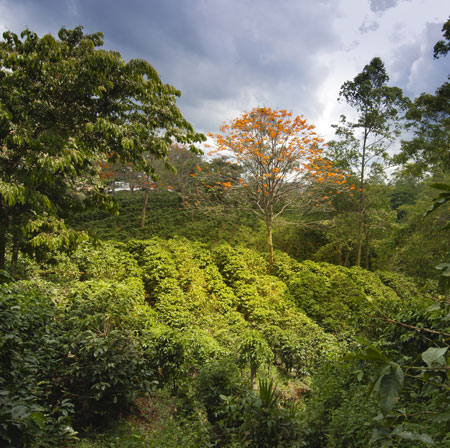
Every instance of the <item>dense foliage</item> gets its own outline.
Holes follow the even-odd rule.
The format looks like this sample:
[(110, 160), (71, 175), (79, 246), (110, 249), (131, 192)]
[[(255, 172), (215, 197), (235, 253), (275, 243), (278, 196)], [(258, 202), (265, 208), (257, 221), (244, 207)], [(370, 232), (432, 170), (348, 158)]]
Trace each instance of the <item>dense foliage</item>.
[[(342, 86), (341, 96), (361, 114), (355, 122), (341, 121), (337, 142), (332, 143), (320, 163), (348, 173), (348, 191), (328, 189), (324, 206), (301, 212), (285, 206), (300, 190), (291, 183), (283, 184), (289, 194), (271, 204), (270, 224), (275, 250), (266, 251), (267, 224), (243, 212), (237, 196), (224, 214), (225, 194), (237, 182), (240, 195), (255, 166), (256, 207), (264, 208), (261, 200), (277, 182), (286, 153), (272, 159), (265, 153), (268, 135), (276, 144), (275, 118), (284, 121), (290, 114), (273, 115), (257, 125), (270, 134), (247, 136), (247, 119), (233, 123), (244, 136), (237, 157), (250, 148), (259, 159), (234, 167), (222, 158), (207, 161), (173, 141), (189, 144), (203, 139), (184, 120), (175, 105), (176, 89), (162, 84), (153, 68), (144, 61), (123, 62), (118, 53), (95, 49), (102, 43), (102, 34), (84, 35), (81, 28), (60, 31), (59, 40), (27, 31), (20, 37), (8, 32), (0, 44), (1, 72), (0, 121), (0, 445), (17, 448), (206, 447), (401, 448), (448, 447), (450, 443), (449, 350), (449, 232), (448, 107), (447, 82), (434, 95), (424, 94), (409, 104), (399, 89), (388, 86), (383, 62), (376, 57), (359, 75)], [(387, 145), (396, 136), (403, 107), (414, 139), (404, 143), (396, 160), (403, 164), (394, 177), (384, 178)], [(220, 187), (208, 189), (213, 207), (197, 207), (188, 201), (208, 176)], [(443, 26), (444, 39), (435, 46), (435, 57), (449, 52), (449, 21)], [(94, 204), (120, 209), (120, 216), (89, 207)], [(131, 191), (115, 192), (119, 178)], [(302, 149), (274, 145), (278, 151)], [(288, 170), (301, 167), (295, 157)], [(162, 171), (171, 164), (179, 174)]]
[(5, 32), (0, 43), (0, 136), (1, 144), (0, 167), (0, 269), (5, 269), (5, 256), (7, 245), (12, 244), (15, 259), (19, 250), (38, 251), (73, 245), (80, 237), (65, 225), (64, 219), (70, 210), (97, 207), (114, 210), (114, 202), (103, 190), (99, 174), (100, 163), (105, 160), (129, 162), (149, 174), (154, 170), (145, 154), (149, 153), (156, 159), (167, 159), (168, 147), (175, 141), (191, 145), (204, 139), (203, 135), (195, 133), (176, 106), (176, 99), (181, 93), (173, 87), (162, 83), (156, 70), (145, 60), (132, 60), (126, 63), (118, 52), (98, 49), (103, 43), (103, 33), (83, 34), (82, 26), (72, 30), (60, 29), (57, 39), (49, 34), (40, 38), (28, 29), (19, 36), (11, 32)]
[[(301, 410), (297, 399), (309, 391), (310, 376), (321, 370), (318, 382), (323, 387), (333, 365), (342, 365), (342, 355), (354, 345), (354, 333), (380, 338), (386, 326), (382, 319), (397, 319), (397, 314), (413, 306), (419, 314), (424, 307), (414, 284), (403, 277), (380, 273), (369, 275), (359, 268), (348, 269), (327, 264), (309, 262), (299, 263), (282, 253), (277, 254), (273, 275), (267, 275), (267, 260), (256, 251), (222, 244), (211, 251), (201, 244), (182, 239), (131, 240), (126, 243), (91, 243), (80, 246), (70, 257), (57, 252), (43, 265), (23, 259), (20, 274), (30, 279), (10, 282), (2, 287), (2, 334), (9, 336), (2, 340), (2, 437), (14, 446), (28, 446), (33, 443), (44, 446), (73, 437), (75, 433), (110, 422), (134, 406), (158, 406), (164, 390), (177, 401), (175, 417), (181, 426), (183, 418), (189, 421), (189, 431), (202, 431), (202, 443), (236, 445), (248, 443), (252, 446), (291, 446), (314, 437), (313, 425), (303, 437)], [(364, 386), (361, 378), (351, 387), (362, 396)], [(161, 428), (154, 428), (148, 433), (154, 437), (165, 437)], [(320, 401), (312, 394), (311, 406), (320, 411)], [(321, 433), (314, 436), (318, 441), (325, 436)], [(348, 382), (355, 375), (350, 368)], [(199, 426), (198, 415), (206, 421)]]

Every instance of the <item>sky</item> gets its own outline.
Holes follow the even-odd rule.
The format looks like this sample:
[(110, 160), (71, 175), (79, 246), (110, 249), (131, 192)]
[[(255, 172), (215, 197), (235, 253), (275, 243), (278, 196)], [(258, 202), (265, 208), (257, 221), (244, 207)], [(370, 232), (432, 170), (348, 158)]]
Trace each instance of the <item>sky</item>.
[(119, 51), (125, 60), (139, 58), (149, 61), (159, 73), (163, 82), (173, 85), (183, 93), (177, 103), (185, 117), (200, 133), (218, 132), (220, 125), (257, 106), (285, 109), (306, 117), (327, 140), (333, 138), (334, 132), (331, 124), (338, 122), (340, 114), (349, 112), (337, 101), (341, 84), (354, 78), (376, 55), (384, 61), (391, 85), (401, 87), (407, 96), (414, 98), (423, 92), (433, 93), (447, 79), (450, 72), (450, 57), (433, 60), (433, 45), (442, 38), (442, 25), (450, 16), (450, 0), (105, 0), (0, 0), (0, 32), (7, 30), (19, 33), (27, 27), (40, 35), (49, 33), (56, 35), (62, 25), (69, 29), (82, 24), (86, 33), (102, 31), (105, 38), (105, 48)]

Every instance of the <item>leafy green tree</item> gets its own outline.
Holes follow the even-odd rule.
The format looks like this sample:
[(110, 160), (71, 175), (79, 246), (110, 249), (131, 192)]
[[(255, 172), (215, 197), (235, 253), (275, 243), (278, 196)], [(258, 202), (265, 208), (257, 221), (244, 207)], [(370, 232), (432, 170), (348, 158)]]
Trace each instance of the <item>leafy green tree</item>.
[(441, 56), (446, 56), (450, 51), (450, 16), (449, 18), (444, 24), (442, 28), (443, 35), (445, 40), (441, 40), (436, 43), (434, 47), (434, 58), (438, 59)]
[[(416, 99), (409, 109), (407, 116), (409, 121), (408, 126), (415, 135), (411, 140), (403, 141), (401, 151), (396, 157), (397, 162), (403, 164), (403, 170), (414, 175), (439, 174), (450, 170), (450, 82), (447, 81), (435, 91), (435, 95), (423, 93)], [(437, 42), (434, 48), (434, 56), (437, 60), (440, 56), (446, 56), (450, 49), (450, 17), (445, 23), (442, 28), (444, 39)]]
[[(397, 319), (385, 319), (391, 326), (385, 328), (382, 339), (389, 357), (377, 347), (364, 340), (365, 354), (359, 357), (379, 366), (370, 389), (378, 394), (378, 403), (382, 416), (378, 420), (380, 427), (375, 429), (371, 441), (386, 446), (409, 446), (416, 441), (428, 445), (447, 446), (449, 441), (449, 380), (450, 359), (448, 355), (449, 346), (448, 319), (450, 306), (446, 290), (450, 273), (450, 263), (442, 263), (437, 266), (441, 273), (444, 295), (433, 297), (433, 301), (425, 308), (425, 302), (419, 307), (412, 307), (399, 315)], [(450, 184), (442, 182), (430, 186), (441, 191), (425, 215), (435, 216), (437, 208), (441, 213), (450, 200)], [(450, 227), (449, 215), (441, 214), (439, 221), (427, 226), (425, 234), (429, 234), (438, 227), (444, 234), (434, 236), (434, 241), (445, 248), (448, 237), (445, 233)], [(448, 54), (450, 47), (441, 41), (434, 48), (435, 56)], [(443, 26), (444, 36), (450, 41), (450, 20)], [(422, 250), (420, 258), (430, 255), (430, 250)], [(417, 221), (420, 227), (425, 226), (421, 216)]]
[(152, 166), (144, 156), (147, 152), (157, 159), (167, 159), (168, 147), (175, 141), (190, 145), (190, 150), (195, 150), (194, 143), (204, 141), (204, 136), (195, 132), (176, 107), (176, 99), (181, 93), (173, 87), (163, 84), (154, 68), (144, 60), (124, 61), (118, 52), (99, 49), (103, 42), (102, 33), (84, 34), (81, 26), (72, 30), (60, 29), (57, 39), (49, 34), (41, 37), (27, 29), (19, 36), (11, 32), (4, 32), (0, 48), (0, 268), (5, 268), (6, 248), (11, 242), (16, 249), (28, 247), (45, 249), (66, 246), (77, 241), (78, 235), (65, 227), (63, 219), (70, 211), (98, 205), (114, 211), (115, 204), (102, 189), (98, 174), (99, 162), (107, 158), (111, 162), (133, 163), (149, 175), (153, 174)]
[(401, 152), (393, 159), (402, 165), (402, 171), (407, 174), (423, 177), (430, 174), (439, 174), (450, 170), (450, 145), (449, 141), (450, 129), (450, 82), (446, 82), (436, 90), (435, 95), (424, 93), (419, 96), (410, 107), (406, 115), (409, 121), (407, 126), (413, 133), (414, 137), (410, 140), (402, 141)]
[(339, 141), (334, 143), (344, 156), (348, 164), (355, 169), (359, 179), (359, 209), (356, 265), (360, 266), (365, 238), (365, 229), (367, 225), (366, 200), (365, 190), (367, 177), (371, 170), (378, 169), (388, 158), (387, 150), (399, 134), (400, 130), (400, 115), (410, 101), (403, 96), (401, 88), (387, 86), (389, 77), (380, 58), (376, 57), (351, 81), (346, 81), (341, 87), (339, 101), (344, 101), (356, 111), (358, 115), (355, 121), (349, 121), (345, 115), (341, 116), (340, 124), (336, 126), (336, 133)]
[(417, 191), (414, 202), (400, 205), (397, 209), (398, 223), (392, 243), (396, 247), (391, 252), (390, 263), (389, 267), (415, 277), (424, 279), (429, 278), (436, 278), (437, 271), (435, 269), (436, 264), (447, 258), (450, 251), (449, 241), (443, 228), (449, 219), (450, 215), (447, 207), (441, 207), (424, 218), (424, 214), (429, 207), (436, 194), (435, 190), (426, 185), (422, 184), (421, 189)]
[[(380, 179), (372, 178), (366, 181), (365, 196), (365, 225), (363, 229), (363, 256), (360, 263), (367, 269), (378, 269), (383, 268), (391, 246), (393, 237), (392, 232), (396, 226), (395, 220), (395, 213), (391, 208), (387, 194), (388, 188)], [(317, 260), (333, 262), (343, 266), (348, 266), (355, 264), (359, 239), (358, 226), (359, 211), (358, 206), (358, 198), (345, 195), (334, 200), (335, 214), (332, 218), (325, 222), (327, 243), (320, 248), (313, 257)]]

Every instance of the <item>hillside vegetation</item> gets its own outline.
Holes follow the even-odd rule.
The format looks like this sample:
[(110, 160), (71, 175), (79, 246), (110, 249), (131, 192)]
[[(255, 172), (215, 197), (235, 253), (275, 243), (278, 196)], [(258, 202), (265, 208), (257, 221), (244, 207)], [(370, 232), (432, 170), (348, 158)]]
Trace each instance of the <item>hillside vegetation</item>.
[[(76, 446), (298, 446), (360, 447), (371, 438), (379, 411), (375, 398), (365, 399), (367, 383), (374, 372), (360, 361), (349, 361), (345, 355), (361, 351), (355, 335), (371, 340), (393, 353), (401, 349), (417, 350), (411, 330), (388, 326), (387, 321), (407, 317), (409, 322), (426, 319), (426, 309), (432, 302), (406, 277), (380, 272), (371, 273), (356, 267), (349, 269), (325, 263), (298, 262), (281, 252), (276, 254), (272, 275), (268, 275), (266, 257), (250, 249), (221, 243), (211, 250), (204, 244), (182, 238), (166, 239), (156, 237), (145, 240), (85, 243), (72, 254), (56, 253), (43, 264), (22, 260), (22, 279), (2, 288), (1, 326), (8, 338), (2, 343), (2, 434), (14, 445), (52, 446), (96, 429), (96, 442), (81, 441)], [(446, 437), (445, 424), (431, 427), (439, 438)], [(117, 418), (121, 423), (118, 430), (106, 430)]]
[[(450, 262), (450, 213), (449, 82), (412, 100), (391, 84), (383, 61), (376, 56), (353, 79), (343, 83), (339, 96), (353, 112), (335, 125), (336, 139), (325, 143), (304, 116), (264, 106), (244, 112), (209, 135), (213, 153), (204, 158), (200, 146), (207, 138), (193, 129), (175, 103), (181, 92), (162, 82), (156, 70), (141, 58), (126, 62), (117, 51), (102, 49), (103, 33), (84, 34), (82, 26), (41, 37), (28, 29), (19, 34), (4, 32), (0, 48), (0, 445), (12, 448), (254, 448), (450, 448)], [(450, 18), (442, 27), (443, 39), (434, 46), (434, 58), (445, 57), (450, 50)], [(389, 153), (398, 144), (398, 155)]]

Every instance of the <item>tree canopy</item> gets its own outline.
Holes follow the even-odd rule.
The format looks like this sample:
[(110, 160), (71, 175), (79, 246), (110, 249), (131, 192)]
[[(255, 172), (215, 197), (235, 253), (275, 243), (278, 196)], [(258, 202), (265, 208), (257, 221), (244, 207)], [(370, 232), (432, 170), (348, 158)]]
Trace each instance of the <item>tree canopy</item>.
[(387, 150), (399, 134), (400, 130), (400, 114), (408, 105), (408, 99), (403, 97), (401, 88), (387, 86), (389, 78), (381, 59), (375, 56), (353, 80), (345, 82), (341, 87), (339, 100), (344, 101), (353, 108), (358, 115), (355, 121), (349, 121), (346, 116), (342, 116), (340, 125), (336, 126), (336, 133), (340, 142), (333, 145), (342, 145), (344, 154), (350, 166), (356, 168), (359, 179), (359, 212), (357, 266), (361, 266), (362, 249), (367, 229), (365, 195), (364, 191), (368, 170), (379, 162), (388, 159)]
[(233, 176), (216, 181), (212, 184), (203, 183), (206, 190), (222, 190), (225, 194), (238, 191), (238, 203), (245, 204), (265, 222), (267, 233), (267, 243), (269, 255), (269, 266), (273, 261), (272, 226), (275, 219), (289, 207), (302, 202), (309, 202), (310, 186), (315, 185), (325, 186), (331, 183), (335, 186), (346, 184), (345, 176), (333, 168), (332, 163), (323, 157), (323, 139), (316, 134), (314, 127), (302, 116), (293, 117), (292, 113), (285, 110), (276, 110), (266, 107), (257, 107), (243, 114), (229, 123), (225, 123), (220, 129), (220, 133), (210, 135), (214, 140), (216, 148), (209, 153), (222, 154), (228, 163), (240, 167), (240, 176), (237, 180)]
[(110, 161), (129, 162), (152, 175), (152, 166), (144, 155), (149, 153), (156, 159), (166, 159), (169, 145), (176, 141), (188, 145), (195, 151), (194, 143), (204, 141), (204, 135), (195, 132), (176, 106), (176, 99), (181, 94), (176, 88), (162, 83), (156, 70), (146, 61), (136, 59), (125, 62), (118, 52), (100, 49), (103, 43), (103, 33), (84, 34), (81, 26), (72, 30), (60, 29), (57, 39), (49, 34), (42, 37), (27, 29), (19, 36), (9, 31), (4, 33), (0, 48), (0, 269), (5, 267), (5, 248), (12, 240), (14, 249), (29, 247), (56, 247), (69, 244), (76, 239), (76, 235), (65, 227), (63, 219), (70, 210), (99, 205), (113, 210), (115, 203), (103, 192), (98, 179), (98, 164), (108, 156)]

